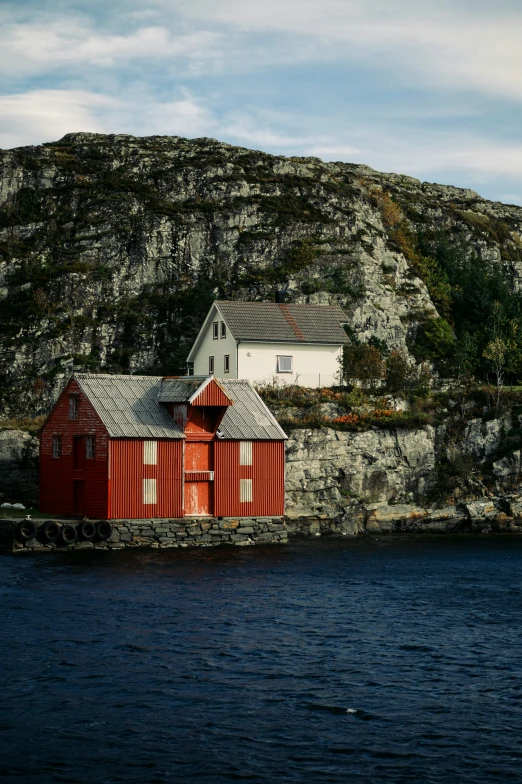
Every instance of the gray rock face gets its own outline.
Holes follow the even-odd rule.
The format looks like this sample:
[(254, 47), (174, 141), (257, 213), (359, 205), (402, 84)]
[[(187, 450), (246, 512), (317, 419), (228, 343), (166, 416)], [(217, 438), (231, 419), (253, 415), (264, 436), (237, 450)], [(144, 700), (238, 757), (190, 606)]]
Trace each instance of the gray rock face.
[(27, 433), (17, 430), (0, 431), (0, 493), (4, 494), (0, 498), (0, 502), (8, 497), (36, 504), (38, 496), (38, 440)]
[(186, 356), (212, 298), (270, 299), (284, 285), (292, 302), (341, 303), (356, 335), (363, 340), (376, 336), (392, 347), (404, 349), (419, 323), (437, 312), (409, 254), (396, 238), (376, 193), (389, 193), (413, 232), (442, 232), (474, 253), (509, 264), (516, 278), (522, 271), (522, 208), (486, 202), (471, 191), (419, 182), (413, 178), (379, 173), (365, 166), (322, 162), (314, 158), (282, 158), (227, 145), (211, 139), (188, 140), (177, 137), (138, 138), (71, 133), (57, 143), (0, 152), (0, 415), (47, 411), (64, 380), (74, 369), (100, 369), (111, 372), (156, 371), (170, 373), (183, 371)]
[(420, 429), (408, 431), (371, 431), (359, 433), (342, 432), (331, 429), (311, 430), (294, 430), (287, 444), (287, 515), (292, 518), (308, 515), (341, 516), (356, 503), (361, 502), (365, 505), (407, 502), (424, 494), (435, 466), (435, 433), (431, 426)]

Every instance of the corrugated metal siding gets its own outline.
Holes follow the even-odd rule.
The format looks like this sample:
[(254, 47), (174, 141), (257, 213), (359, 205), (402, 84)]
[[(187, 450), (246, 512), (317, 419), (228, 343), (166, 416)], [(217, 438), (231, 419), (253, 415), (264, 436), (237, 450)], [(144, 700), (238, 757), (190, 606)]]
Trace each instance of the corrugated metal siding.
[(150, 377), (92, 374), (76, 374), (74, 378), (90, 401), (112, 437), (147, 438), (182, 438), (182, 432), (167, 412), (158, 402), (162, 381), (162, 377)]
[(227, 395), (216, 381), (215, 379), (212, 379), (205, 387), (199, 395), (190, 402), (194, 406), (228, 406), (232, 403)]
[[(107, 431), (93, 407), (81, 390), (77, 382), (73, 378), (66, 387), (40, 433), (40, 494), (39, 508), (43, 513), (70, 515), (74, 514), (73, 499), (73, 481), (84, 481), (84, 514), (92, 518), (106, 518), (108, 514), (108, 444)], [(85, 459), (82, 471), (73, 471), (73, 440), (75, 436), (95, 435), (96, 439), (95, 459)], [(79, 398), (78, 420), (69, 420), (69, 394), (77, 394)], [(58, 460), (52, 457), (52, 435), (60, 435), (62, 443), (62, 456)]]
[(272, 414), (247, 380), (224, 380), (220, 382), (235, 403), (227, 408), (219, 425), (219, 430), (226, 439), (251, 440), (286, 439), (286, 435)]
[[(111, 519), (132, 518), (165, 518), (182, 516), (182, 459), (183, 447), (181, 441), (158, 441), (157, 454), (157, 465), (144, 464), (144, 441), (140, 439), (112, 439), (110, 443), (110, 466), (111, 492), (110, 515)], [(144, 479), (156, 479), (157, 500), (155, 504), (144, 504), (143, 491)]]
[[(215, 515), (220, 516), (278, 516), (284, 514), (284, 474), (285, 454), (283, 441), (257, 441), (253, 443), (253, 457), (251, 466), (241, 466), (239, 459), (239, 441), (216, 441), (215, 446)], [(252, 478), (252, 502), (240, 502), (240, 480)]]

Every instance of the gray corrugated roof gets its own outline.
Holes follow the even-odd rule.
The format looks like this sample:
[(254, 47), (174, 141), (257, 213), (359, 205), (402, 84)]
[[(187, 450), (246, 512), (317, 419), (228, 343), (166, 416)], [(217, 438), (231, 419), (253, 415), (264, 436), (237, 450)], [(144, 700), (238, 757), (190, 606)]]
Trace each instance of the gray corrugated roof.
[[(164, 377), (91, 374), (75, 374), (75, 378), (95, 409), (111, 437), (164, 438), (183, 438), (184, 434), (161, 403), (161, 397), (167, 397), (169, 402), (186, 402), (209, 377), (185, 377), (177, 379), (162, 379)], [(286, 435), (252, 386), (245, 380), (223, 380), (218, 382), (233, 402), (227, 409), (219, 428), (225, 439), (260, 440), (283, 440)], [(172, 385), (175, 381), (179, 395), (184, 394), (184, 400), (172, 400)]]
[(227, 380), (220, 379), (220, 383), (229, 397), (233, 400), (233, 405), (228, 407), (219, 426), (219, 430), (225, 439), (258, 440), (274, 440), (287, 439), (286, 435), (272, 414), (248, 381), (231, 379)]
[(303, 304), (282, 304), (267, 302), (217, 301), (216, 304), (221, 312), (234, 338), (241, 340), (280, 342), (300, 342), (328, 344), (341, 344), (350, 342), (341, 324), (347, 322), (347, 318), (340, 306), (336, 305), (327, 306)]
[(168, 438), (184, 438), (183, 433), (168, 413), (158, 402), (158, 398), (163, 377), (90, 374), (75, 374), (75, 378), (95, 409), (111, 437)]
[(184, 403), (188, 402), (203, 382), (207, 380), (208, 376), (186, 376), (188, 377), (170, 378), (164, 379), (162, 382), (158, 399), (160, 402), (175, 403)]

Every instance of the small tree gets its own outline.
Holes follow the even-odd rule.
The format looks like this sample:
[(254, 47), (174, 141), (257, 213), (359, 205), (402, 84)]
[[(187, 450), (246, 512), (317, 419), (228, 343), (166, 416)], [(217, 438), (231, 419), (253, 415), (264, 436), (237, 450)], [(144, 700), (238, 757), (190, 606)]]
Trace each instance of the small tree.
[(498, 414), (501, 393), (506, 365), (506, 360), (509, 346), (502, 338), (496, 337), (488, 343), (483, 353), (483, 357), (491, 362), (496, 378), (497, 389), (496, 404), (496, 410)]
[(404, 350), (393, 350), (388, 359), (386, 365), (386, 385), (389, 392), (396, 393), (403, 393), (406, 388), (410, 373), (410, 366), (407, 355)]
[(374, 388), (377, 382), (381, 380), (385, 374), (385, 365), (379, 349), (372, 345), (365, 343), (352, 344), (344, 347), (342, 359), (342, 377), (344, 382), (347, 383), (357, 380)]

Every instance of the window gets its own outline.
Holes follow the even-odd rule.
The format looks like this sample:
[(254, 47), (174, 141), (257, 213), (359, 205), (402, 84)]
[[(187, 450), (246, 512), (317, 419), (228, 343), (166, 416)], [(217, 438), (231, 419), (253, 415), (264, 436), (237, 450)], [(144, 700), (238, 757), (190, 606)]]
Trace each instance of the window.
[(226, 325), (222, 320), (221, 325), (221, 338), (226, 338)]
[(144, 441), (144, 454), (143, 461), (144, 465), (157, 465), (157, 441)]
[(52, 440), (52, 458), (61, 458), (61, 436), (57, 435), (53, 435)]
[(225, 373), (229, 373), (230, 369), (230, 357), (229, 355), (225, 355), (224, 358), (224, 371)]
[(143, 479), (143, 504), (156, 504), (156, 479)]
[(212, 375), (214, 372), (214, 356), (210, 356), (209, 359), (209, 375)]
[(250, 466), (253, 464), (252, 455), (252, 441), (240, 441), (239, 462), (240, 466)]
[(95, 436), (86, 436), (85, 441), (85, 453), (86, 459), (95, 459)]
[(77, 395), (69, 395), (69, 420), (78, 420), (78, 406), (79, 400)]
[(213, 322), (213, 339), (218, 339), (219, 333), (219, 323), (217, 322)]
[(293, 360), (292, 356), (281, 356), (277, 355), (277, 373), (293, 373)]
[(252, 479), (240, 479), (240, 503), (248, 502), (252, 502), (253, 498), (252, 489)]

